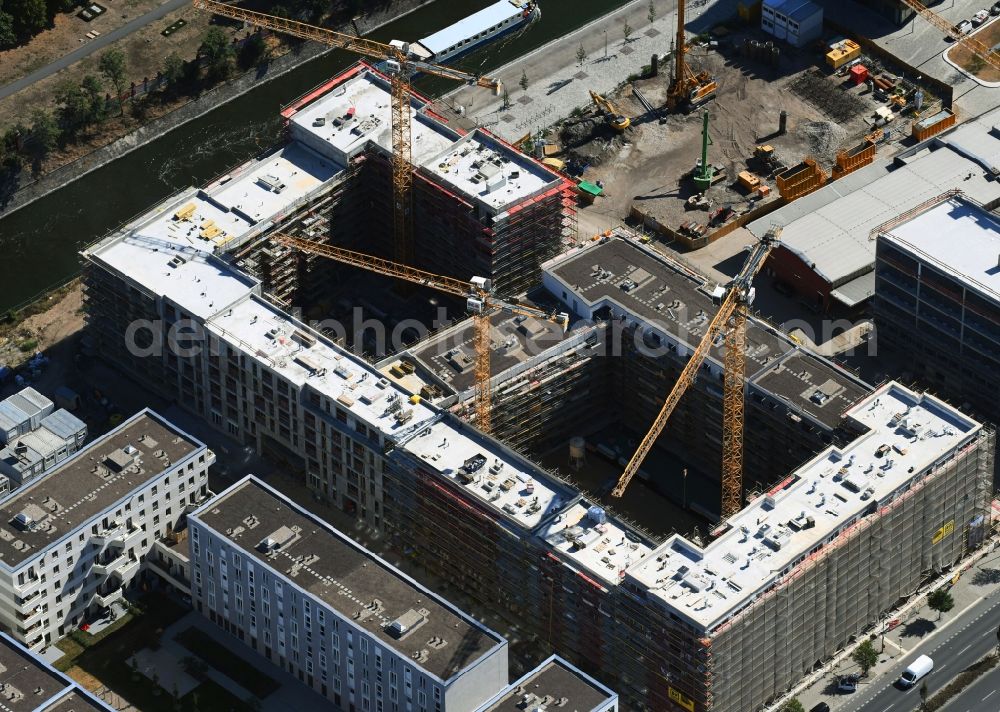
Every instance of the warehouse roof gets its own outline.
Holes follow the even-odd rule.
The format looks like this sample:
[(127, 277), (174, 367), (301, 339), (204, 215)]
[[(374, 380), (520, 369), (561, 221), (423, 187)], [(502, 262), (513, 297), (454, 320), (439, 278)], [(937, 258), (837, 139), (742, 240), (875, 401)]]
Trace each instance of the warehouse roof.
[[(506, 641), (403, 573), (253, 476), (246, 477), (190, 515), (228, 540), (259, 564), (287, 577), (291, 584), (304, 590), (413, 664), (446, 681)], [(406, 619), (413, 628), (400, 637), (392, 632), (392, 623)]]
[(842, 448), (829, 447), (766, 495), (761, 496), (727, 521), (728, 530), (703, 548), (676, 534), (626, 574), (644, 585), (668, 609), (699, 628), (711, 632), (806, 560), (807, 555), (832, 541), (866, 511), (885, 505), (975, 437), (982, 425), (932, 396), (917, 394), (891, 381), (857, 404), (847, 414), (866, 432)]
[(928, 262), (972, 289), (987, 294), (995, 300), (1000, 300), (1000, 220), (991, 213), (966, 200), (957, 197), (942, 202), (882, 233), (879, 238), (915, 254), (917, 258)]
[[(879, 160), (779, 209), (746, 226), (758, 238), (775, 224), (784, 225), (780, 247), (793, 253), (834, 288), (842, 286), (873, 270), (875, 244), (870, 235), (874, 229), (921, 204), (950, 190), (959, 189), (978, 202), (991, 205), (1000, 200), (1000, 184), (983, 165), (1000, 163), (1000, 135), (980, 119), (888, 160)], [(850, 288), (844, 295), (848, 302), (857, 298), (857, 289)], [(864, 298), (871, 296), (866, 283), (854, 285), (865, 290)], [(987, 157), (986, 161), (973, 159), (973, 153)]]

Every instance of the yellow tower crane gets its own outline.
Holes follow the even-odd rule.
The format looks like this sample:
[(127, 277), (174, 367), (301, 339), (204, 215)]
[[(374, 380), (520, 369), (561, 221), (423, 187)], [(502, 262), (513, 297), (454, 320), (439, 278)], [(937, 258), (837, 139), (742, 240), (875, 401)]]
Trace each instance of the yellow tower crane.
[(192, 0), (193, 7), (259, 27), (303, 39), (311, 40), (378, 60), (385, 60), (391, 88), (391, 120), (393, 144), (392, 168), (393, 186), (394, 255), (399, 262), (410, 265), (413, 261), (413, 249), (411, 233), (412, 193), (410, 90), (410, 75), (416, 71), (490, 88), (497, 94), (503, 89), (500, 81), (474, 75), (452, 68), (418, 60), (409, 52), (409, 43), (394, 40), (387, 44), (275, 16), (248, 10), (213, 0)]
[(689, 49), (686, 40), (684, 25), (685, 21), (685, 0), (679, 0), (677, 11), (677, 30), (676, 43), (674, 51), (675, 65), (673, 82), (668, 89), (667, 104), (670, 110), (681, 108), (691, 109), (713, 98), (717, 92), (718, 84), (708, 71), (703, 71), (697, 74), (688, 66), (685, 56)]
[(630, 127), (631, 119), (627, 116), (613, 103), (608, 99), (601, 95), (591, 90), (590, 95), (594, 104), (599, 108), (606, 122), (615, 130), (621, 132)]
[(486, 433), (490, 432), (492, 399), (491, 378), (490, 316), (497, 311), (533, 317), (556, 323), (565, 331), (568, 326), (568, 315), (564, 313), (552, 313), (532, 306), (504, 301), (493, 297), (491, 280), (475, 276), (468, 282), (454, 278), (442, 276), (382, 258), (283, 234), (277, 234), (271, 237), (276, 242), (294, 249), (314, 254), (346, 264), (466, 299), (466, 305), (474, 320), (475, 376), (474, 402), (477, 426)]
[(978, 56), (995, 69), (1000, 70), (1000, 53), (979, 40), (964, 34), (943, 18), (916, 0), (901, 0), (904, 4), (955, 41), (959, 45), (967, 49), (972, 53)]
[(742, 508), (742, 482), (744, 406), (745, 343), (747, 308), (753, 297), (752, 282), (780, 237), (781, 228), (772, 228), (753, 248), (741, 270), (727, 287), (719, 309), (665, 401), (657, 417), (624, 470), (612, 492), (613, 496), (620, 497), (648, 454), (680, 399), (695, 380), (701, 366), (717, 338), (725, 332), (723, 408), (722, 499), (722, 518), (726, 520)]

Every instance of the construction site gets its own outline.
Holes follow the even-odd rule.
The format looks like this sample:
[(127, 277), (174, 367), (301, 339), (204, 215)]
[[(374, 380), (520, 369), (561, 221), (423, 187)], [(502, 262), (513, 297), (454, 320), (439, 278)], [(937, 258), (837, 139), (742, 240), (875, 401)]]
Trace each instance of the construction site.
[[(981, 544), (989, 525), (995, 442), (993, 430), (939, 398), (892, 382), (873, 385), (807, 348), (753, 311), (754, 282), (782, 238), (777, 224), (747, 247), (736, 276), (725, 284), (708, 279), (669, 254), (669, 244), (698, 248), (727, 226), (739, 226), (865, 165), (888, 143), (876, 104), (896, 115), (923, 115), (925, 138), (943, 129), (940, 102), (914, 85), (882, 78), (890, 71), (839, 39), (820, 54), (829, 71), (817, 73), (813, 51), (758, 40), (753, 31), (728, 30), (699, 48), (687, 46), (681, 18), (680, 53), (671, 81), (639, 79), (617, 96), (593, 95), (597, 117), (568, 119), (559, 136), (580, 136), (561, 167), (545, 159), (545, 140), (517, 147), (411, 90), (410, 71), (427, 72), (497, 92), (499, 82), (414, 59), (405, 42), (386, 45), (204, 0), (195, 4), (225, 16), (354, 51), (372, 62), (361, 62), (283, 107), (287, 143), (198, 188), (184, 190), (82, 251), (88, 336), (94, 353), (249, 449), (293, 464), (314, 496), (378, 532), (387, 551), (471, 599), (546, 653), (557, 653), (621, 694), (627, 709), (686, 712), (756, 710), (773, 701), (916, 590)], [(660, 241), (625, 225), (581, 240), (577, 212), (611, 210), (662, 236)], [(166, 349), (179, 322), (193, 329), (204, 349)], [(590, 192), (567, 174), (584, 165), (606, 185)], [(373, 328), (346, 328), (359, 306)]]
[[(629, 79), (612, 95), (600, 98), (611, 103), (628, 125), (612, 125), (597, 102), (552, 127), (533, 143), (587, 181), (606, 186), (596, 201), (581, 212), (582, 225), (606, 224), (588, 213), (629, 220), (681, 250), (698, 249), (735, 228), (873, 162), (877, 153), (887, 157), (925, 137), (931, 124), (935, 132), (947, 129), (952, 97), (936, 84), (916, 78), (918, 73), (839, 34), (798, 48), (777, 41), (752, 22), (732, 20), (695, 39), (684, 54), (685, 66), (677, 68), (675, 58), (660, 58), (655, 71), (648, 64), (644, 74)], [(673, 82), (678, 72), (698, 72), (711, 89), (704, 100), (688, 103), (685, 111), (668, 111)], [(919, 132), (910, 126), (918, 122), (924, 126)]]

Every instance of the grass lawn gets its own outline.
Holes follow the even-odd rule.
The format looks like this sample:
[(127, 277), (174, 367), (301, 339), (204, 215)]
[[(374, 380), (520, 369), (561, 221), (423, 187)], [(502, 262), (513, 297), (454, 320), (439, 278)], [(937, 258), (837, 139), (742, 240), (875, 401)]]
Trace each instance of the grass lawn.
[[(76, 666), (145, 712), (178, 712), (170, 691), (151, 684), (147, 678), (132, 671), (126, 662), (134, 653), (149, 646), (163, 630), (187, 613), (188, 609), (168, 598), (151, 593), (142, 602), (146, 612), (134, 617), (129, 623), (91, 642), (82, 636), (77, 640), (66, 638), (57, 645), (68, 654), (56, 664), (61, 670)], [(180, 712), (229, 712), (249, 712), (250, 708), (245, 703), (211, 681), (206, 681), (181, 699)], [(88, 646), (81, 645), (79, 640), (87, 641)]]
[(278, 682), (245, 663), (208, 635), (192, 626), (175, 636), (178, 642), (209, 665), (259, 698), (263, 698), (281, 687)]

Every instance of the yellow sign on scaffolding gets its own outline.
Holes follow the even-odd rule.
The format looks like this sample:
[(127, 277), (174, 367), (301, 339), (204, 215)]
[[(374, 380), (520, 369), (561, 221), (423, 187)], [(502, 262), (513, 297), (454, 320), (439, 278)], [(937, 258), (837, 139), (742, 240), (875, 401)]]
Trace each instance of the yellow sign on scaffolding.
[(695, 704), (693, 700), (671, 686), (668, 686), (668, 696), (671, 701), (675, 702), (691, 712), (695, 712)]
[(954, 520), (950, 520), (935, 532), (932, 538), (932, 544), (936, 544), (946, 537), (954, 532), (955, 524)]

